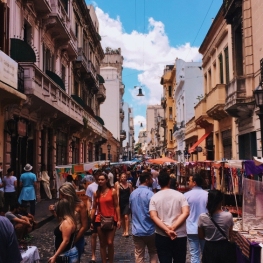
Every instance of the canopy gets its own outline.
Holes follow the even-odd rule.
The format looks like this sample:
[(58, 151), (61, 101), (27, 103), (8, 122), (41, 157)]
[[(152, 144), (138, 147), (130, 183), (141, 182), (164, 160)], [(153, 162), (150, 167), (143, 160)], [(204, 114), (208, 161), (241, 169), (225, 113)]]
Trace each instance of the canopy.
[(211, 131), (210, 131), (206, 133), (193, 145), (188, 151), (190, 154), (194, 152), (196, 147), (210, 135)]
[(177, 163), (177, 161), (167, 157), (162, 158), (152, 159), (147, 160), (147, 162), (155, 164), (159, 164), (170, 163)]

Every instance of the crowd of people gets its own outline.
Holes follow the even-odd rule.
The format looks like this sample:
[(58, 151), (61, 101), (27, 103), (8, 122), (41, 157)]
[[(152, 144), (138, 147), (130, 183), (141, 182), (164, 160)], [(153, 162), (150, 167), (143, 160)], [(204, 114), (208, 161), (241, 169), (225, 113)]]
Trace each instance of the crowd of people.
[[(114, 263), (114, 240), (116, 229), (122, 228), (122, 238), (132, 237), (134, 245), (135, 263), (144, 263), (146, 246), (151, 263), (186, 262), (187, 246), (188, 241), (191, 259), (191, 263), (221, 263), (226, 262), (235, 263), (235, 253), (226, 253), (233, 226), (233, 219), (231, 214), (221, 209), (223, 194), (218, 190), (206, 191), (202, 189), (202, 178), (199, 174), (190, 175), (188, 184), (191, 190), (184, 194), (176, 190), (176, 176), (173, 167), (162, 167), (144, 164), (135, 166), (134, 169), (125, 166), (100, 169), (95, 170), (84, 177), (81, 183), (68, 180), (59, 188), (59, 201), (49, 207), (50, 212), (58, 218), (59, 224), (54, 230), (55, 239), (53, 256), (48, 260), (49, 263), (62, 262), (76, 263), (80, 261), (85, 245), (85, 234), (89, 233), (91, 240), (91, 258), (89, 263), (96, 263), (96, 246), (98, 237), (102, 263)], [(34, 224), (34, 216), (35, 208), (33, 202), (35, 197), (33, 192), (35, 179), (31, 172), (32, 166), (27, 164), (24, 169), (26, 173), (20, 176), (21, 187), (23, 186), (19, 200), (21, 204), (17, 205), (13, 198), (13, 193), (16, 186), (16, 182), (10, 169), (0, 186), (9, 191), (3, 193), (9, 207), (5, 214), (13, 225), (18, 239), (23, 238)], [(87, 203), (80, 199), (76, 192), (76, 185), (84, 187), (87, 198)], [(21, 209), (25, 208), (28, 201), (30, 205), (30, 213), (22, 215)], [(21, 230), (18, 226), (22, 224), (26, 226)], [(22, 223), (22, 219), (27, 223)]]

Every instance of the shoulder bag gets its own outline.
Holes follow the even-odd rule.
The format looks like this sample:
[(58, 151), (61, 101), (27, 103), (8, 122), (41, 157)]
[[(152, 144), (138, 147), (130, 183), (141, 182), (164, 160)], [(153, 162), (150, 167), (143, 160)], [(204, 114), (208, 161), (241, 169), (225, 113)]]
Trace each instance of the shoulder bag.
[(234, 242), (229, 241), (228, 238), (225, 233), (220, 226), (216, 223), (212, 217), (213, 216), (210, 216), (207, 212), (207, 215), (213, 223), (215, 226), (219, 231), (224, 238), (225, 236), (225, 238), (227, 242), (227, 251), (223, 252), (226, 253), (228, 253), (229, 257), (230, 263), (235, 263), (237, 262), (236, 249), (236, 243)]

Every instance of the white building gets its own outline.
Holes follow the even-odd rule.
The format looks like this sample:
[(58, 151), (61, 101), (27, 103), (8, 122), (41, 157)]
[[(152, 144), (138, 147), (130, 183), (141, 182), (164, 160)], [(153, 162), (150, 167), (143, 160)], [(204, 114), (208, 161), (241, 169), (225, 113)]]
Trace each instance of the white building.
[[(105, 125), (112, 133), (114, 138), (121, 141), (121, 142), (126, 139), (126, 131), (122, 127), (122, 123), (124, 119), (123, 102), (123, 96), (125, 87), (122, 81), (122, 73), (123, 57), (121, 54), (121, 49), (113, 50), (110, 48), (106, 48), (105, 56), (101, 65), (101, 74), (103, 77), (105, 82), (104, 86), (106, 87), (106, 96), (109, 96), (102, 106), (101, 109), (101, 117), (104, 119)], [(122, 149), (119, 150), (122, 152)]]
[[(176, 59), (176, 86), (175, 90), (176, 122), (174, 129), (173, 134), (177, 142), (177, 152), (181, 151), (182, 154), (185, 149), (185, 141), (184, 143), (185, 135), (185, 125), (189, 120), (193, 118), (195, 114), (194, 107), (199, 101), (203, 96), (203, 79), (202, 62), (186, 62), (181, 59)], [(183, 158), (183, 155), (180, 156)]]

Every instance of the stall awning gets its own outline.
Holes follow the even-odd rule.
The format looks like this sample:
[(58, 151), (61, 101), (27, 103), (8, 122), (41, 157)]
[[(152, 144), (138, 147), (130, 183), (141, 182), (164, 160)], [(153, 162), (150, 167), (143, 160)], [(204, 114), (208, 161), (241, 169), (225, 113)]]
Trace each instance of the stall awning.
[(206, 133), (188, 150), (189, 154), (190, 153), (194, 152), (196, 147), (204, 140), (210, 135), (211, 131)]
[(33, 49), (27, 42), (20, 39), (11, 38), (11, 46), (10, 55), (12, 59), (18, 62), (36, 62), (36, 55)]

